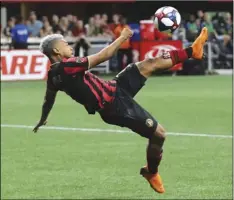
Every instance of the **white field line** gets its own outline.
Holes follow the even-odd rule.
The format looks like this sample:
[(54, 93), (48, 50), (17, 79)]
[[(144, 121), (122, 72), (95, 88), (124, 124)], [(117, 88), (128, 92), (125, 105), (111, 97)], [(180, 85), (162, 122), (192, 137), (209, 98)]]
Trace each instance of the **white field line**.
[[(125, 130), (111, 129), (107, 129), (89, 128), (76, 128), (66, 127), (48, 126), (42, 126), (41, 129), (56, 130), (73, 131), (93, 132), (106, 132), (123, 133), (131, 133), (131, 131)], [(181, 133), (171, 132), (167, 132), (167, 135), (178, 136), (185, 136), (202, 137), (220, 138), (232, 138), (232, 136), (230, 135), (221, 135), (209, 134), (191, 133)], [(1, 124), (1, 127), (8, 128), (15, 128), (28, 129), (32, 129), (35, 127), (33, 126), (22, 125), (6, 124)]]

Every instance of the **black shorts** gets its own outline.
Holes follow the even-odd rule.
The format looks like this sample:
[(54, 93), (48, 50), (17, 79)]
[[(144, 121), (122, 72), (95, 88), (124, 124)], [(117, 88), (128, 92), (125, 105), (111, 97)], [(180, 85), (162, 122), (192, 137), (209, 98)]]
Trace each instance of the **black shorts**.
[(151, 138), (152, 135), (157, 127), (157, 121), (153, 118), (151, 114), (150, 114), (137, 103), (133, 98), (144, 85), (146, 80), (146, 78), (140, 74), (139, 70), (135, 64), (130, 64), (123, 70), (113, 79), (117, 81), (117, 89), (115, 98), (113, 102), (105, 107), (102, 111), (99, 112), (102, 118), (106, 123), (123, 127), (126, 127), (146, 138)]

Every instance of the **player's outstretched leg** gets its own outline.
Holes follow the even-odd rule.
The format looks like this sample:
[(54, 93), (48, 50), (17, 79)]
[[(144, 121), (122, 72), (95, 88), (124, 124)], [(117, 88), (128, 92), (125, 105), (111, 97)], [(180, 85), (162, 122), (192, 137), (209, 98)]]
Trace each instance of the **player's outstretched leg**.
[(150, 139), (147, 147), (147, 166), (141, 168), (140, 173), (149, 183), (152, 188), (157, 192), (160, 193), (164, 193), (165, 191), (161, 178), (158, 172), (158, 167), (162, 158), (162, 155), (163, 149), (162, 149), (165, 138), (166, 137), (164, 128), (159, 124), (158, 125), (154, 133)]
[(191, 47), (189, 47), (185, 49), (178, 50), (174, 50), (166, 52), (166, 51), (162, 53), (162, 56), (153, 58), (148, 58), (140, 62), (136, 63), (137, 66), (140, 72), (144, 77), (148, 78), (154, 71), (173, 68), (173, 66), (179, 63), (183, 62), (191, 57), (195, 59), (202, 59), (203, 57), (203, 49), (204, 45), (208, 38), (208, 31), (206, 27), (204, 27), (201, 32), (197, 39), (194, 42)]

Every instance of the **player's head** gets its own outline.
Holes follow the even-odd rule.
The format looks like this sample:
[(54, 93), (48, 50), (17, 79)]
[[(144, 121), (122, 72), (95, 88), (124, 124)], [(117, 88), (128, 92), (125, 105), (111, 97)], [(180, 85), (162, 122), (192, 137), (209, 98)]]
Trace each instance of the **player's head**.
[(73, 51), (72, 47), (68, 45), (68, 44), (62, 35), (58, 34), (51, 34), (53, 35), (49, 35), (43, 38), (40, 44), (40, 51), (44, 54), (51, 60), (55, 60), (55, 58), (60, 59), (60, 60), (64, 58), (69, 58), (73, 56)]

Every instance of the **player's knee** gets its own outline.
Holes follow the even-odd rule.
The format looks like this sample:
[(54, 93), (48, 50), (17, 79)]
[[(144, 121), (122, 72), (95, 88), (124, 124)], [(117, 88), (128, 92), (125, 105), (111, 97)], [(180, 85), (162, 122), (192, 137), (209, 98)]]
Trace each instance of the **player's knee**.
[(153, 59), (149, 58), (146, 58), (146, 59), (138, 63), (135, 64), (137, 65), (140, 72), (147, 75), (152, 73), (154, 71), (153, 64)]
[(169, 52), (164, 52), (164, 55), (160, 56), (161, 57), (151, 58), (147, 58), (147, 62), (149, 63), (149, 66), (151, 66), (150, 70), (153, 71), (159, 71), (165, 69), (165, 65), (168, 65), (167, 62), (165, 62), (166, 59), (170, 57), (170, 56)]
[(159, 59), (160, 58), (147, 58), (146, 61), (148, 64), (148, 66), (151, 66), (149, 70), (154, 71), (160, 68), (160, 64), (159, 66), (157, 62)]
[(164, 141), (166, 138), (166, 132), (162, 125), (158, 124), (158, 125), (154, 133), (154, 137), (159, 138), (159, 139)]
[(164, 128), (159, 124), (158, 125), (151, 138), (150, 139), (151, 144), (153, 144), (158, 145), (156, 146), (162, 148), (163, 145), (166, 137), (166, 132)]

